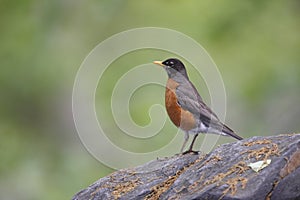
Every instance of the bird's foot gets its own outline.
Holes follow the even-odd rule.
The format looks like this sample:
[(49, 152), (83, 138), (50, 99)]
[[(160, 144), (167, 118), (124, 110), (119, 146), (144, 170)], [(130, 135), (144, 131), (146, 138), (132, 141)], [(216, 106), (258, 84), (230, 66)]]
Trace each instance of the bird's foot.
[(195, 151), (191, 149), (188, 150), (182, 153), (182, 155), (188, 154), (192, 154), (191, 153), (195, 155), (198, 155), (200, 151)]

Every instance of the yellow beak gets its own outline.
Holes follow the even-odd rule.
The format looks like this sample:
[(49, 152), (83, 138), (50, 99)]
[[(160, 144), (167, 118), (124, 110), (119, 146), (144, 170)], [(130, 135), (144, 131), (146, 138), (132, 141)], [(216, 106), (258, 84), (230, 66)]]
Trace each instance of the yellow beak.
[(164, 64), (163, 66), (162, 61), (154, 61), (153, 63), (161, 66), (164, 67)]

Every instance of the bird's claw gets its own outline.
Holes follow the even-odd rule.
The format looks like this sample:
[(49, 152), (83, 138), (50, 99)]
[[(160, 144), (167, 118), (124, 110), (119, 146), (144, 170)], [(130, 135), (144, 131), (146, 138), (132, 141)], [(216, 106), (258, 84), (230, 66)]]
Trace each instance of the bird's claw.
[(191, 150), (188, 150), (182, 153), (182, 155), (189, 154), (191, 153), (195, 155), (198, 155), (200, 151), (196, 151), (189, 149)]

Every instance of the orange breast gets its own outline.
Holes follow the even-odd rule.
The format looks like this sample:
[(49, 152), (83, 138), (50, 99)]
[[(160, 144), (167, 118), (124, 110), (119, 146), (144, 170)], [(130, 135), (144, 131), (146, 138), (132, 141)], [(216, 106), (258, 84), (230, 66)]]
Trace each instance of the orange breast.
[(165, 103), (167, 112), (172, 122), (178, 127), (186, 131), (188, 131), (196, 127), (196, 122), (194, 117), (193, 114), (186, 110), (182, 109), (179, 105), (177, 101), (177, 98), (175, 94), (175, 91), (179, 84), (170, 78), (167, 83), (165, 94)]

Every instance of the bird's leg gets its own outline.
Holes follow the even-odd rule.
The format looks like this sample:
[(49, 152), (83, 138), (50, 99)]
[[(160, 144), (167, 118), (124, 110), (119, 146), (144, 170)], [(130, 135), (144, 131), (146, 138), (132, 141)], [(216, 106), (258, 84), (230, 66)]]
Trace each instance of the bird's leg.
[(189, 134), (190, 133), (186, 132), (185, 131), (184, 142), (181, 149), (181, 153), (183, 153), (184, 147), (185, 147), (187, 142), (189, 138)]
[(199, 134), (195, 134), (195, 135), (189, 148), (189, 151), (192, 151), (193, 146), (196, 139), (198, 135)]
[(200, 152), (198, 151), (193, 151), (192, 149), (195, 141), (198, 135), (199, 134), (195, 134), (195, 135), (189, 148), (187, 151), (183, 152), (183, 154), (191, 153), (191, 152), (195, 154), (198, 154)]

